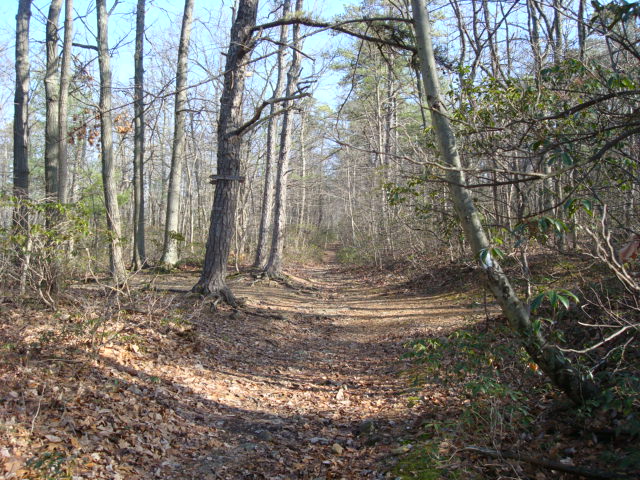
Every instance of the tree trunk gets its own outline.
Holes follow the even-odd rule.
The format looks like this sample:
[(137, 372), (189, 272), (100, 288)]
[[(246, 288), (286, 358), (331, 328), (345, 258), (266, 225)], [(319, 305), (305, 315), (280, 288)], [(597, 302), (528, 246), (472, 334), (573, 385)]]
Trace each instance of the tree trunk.
[(470, 192), (465, 186), (465, 180), (456, 144), (456, 138), (449, 121), (449, 117), (439, 91), (439, 84), (431, 38), (431, 26), (423, 0), (412, 0), (412, 5), (418, 53), (421, 63), (421, 68), (435, 133), (440, 151), (445, 163), (454, 168), (446, 172), (450, 191), (456, 211), (476, 258), (482, 259), (481, 263), (487, 277), (488, 286), (494, 294), (511, 326), (520, 336), (524, 347), (532, 358), (548, 376), (554, 384), (564, 391), (575, 403), (582, 403), (598, 394), (598, 389), (594, 383), (580, 375), (579, 371), (573, 367), (556, 346), (549, 344), (531, 322), (529, 311), (519, 300), (508, 279), (497, 262), (489, 253), (490, 245), (476, 209)]
[(105, 4), (107, 0), (96, 0), (97, 12), (98, 42), (98, 55), (100, 74), (100, 102), (99, 106), (100, 112), (101, 134), (102, 173), (107, 225), (108, 232), (110, 237), (110, 269), (112, 277), (117, 286), (123, 284), (126, 278), (126, 274), (122, 251), (121, 238), (121, 223), (114, 175), (115, 171), (112, 134), (113, 129), (112, 114), (112, 85), (110, 61), (108, 46), (108, 15)]
[[(349, 154), (346, 158), (347, 182), (347, 194), (348, 210), (348, 214), (350, 221), (351, 242), (354, 247), (358, 246), (357, 245), (357, 238), (356, 231), (355, 218), (353, 204), (353, 197), (355, 194), (355, 189), (353, 186), (350, 161), (351, 156)], [(355, 174), (355, 167), (354, 172)]]
[[(276, 142), (277, 118), (275, 114), (277, 106), (273, 103), (270, 107), (270, 117), (268, 121), (267, 134), (267, 147), (265, 163), (264, 180), (264, 187), (262, 201), (262, 206), (254, 266), (255, 268), (265, 269), (267, 261), (266, 248), (268, 236), (268, 231), (271, 225), (273, 213), (274, 187), (273, 176), (273, 167), (276, 151)], [(281, 25), (277, 62), (277, 78), (276, 85), (273, 92), (273, 97), (277, 98), (281, 96), (284, 84), (284, 74), (286, 47), (288, 35), (288, 25)], [(290, 0), (284, 0), (282, 18), (286, 17), (290, 10)]]
[(300, 149), (301, 171), (301, 185), (300, 210), (298, 222), (298, 236), (297, 238), (302, 240), (302, 245), (305, 246), (306, 233), (302, 232), (307, 229), (305, 225), (306, 219), (307, 198), (306, 179), (307, 174), (306, 157), (306, 150), (305, 127), (306, 113), (303, 109), (300, 116)]
[(534, 61), (534, 71), (537, 87), (541, 88), (541, 80), (540, 76), (541, 72), (542, 59), (540, 47), (539, 22), (537, 15), (536, 8), (534, 4), (534, 0), (527, 0), (528, 20), (529, 35)]
[(585, 12), (585, 6), (586, 0), (579, 0), (578, 12), (578, 16), (577, 20), (578, 24), (578, 37), (579, 59), (580, 61), (584, 61), (586, 46), (586, 35)]
[[(16, 20), (16, 35), (15, 58), (16, 84), (14, 102), (13, 149), (14, 156), (13, 165), (13, 194), (19, 198), (26, 198), (29, 193), (29, 181), (28, 148), (29, 141), (28, 118), (29, 87), (30, 77), (29, 52), (29, 25), (31, 13), (31, 0), (20, 0)], [(26, 220), (21, 213), (16, 212), (14, 219), (14, 224), (20, 224), (26, 226)]]
[(553, 0), (554, 15), (553, 20), (553, 50), (554, 64), (558, 66), (561, 62), (563, 57), (563, 41), (562, 14), (561, 10), (563, 7), (562, 0)]
[(65, 10), (64, 33), (60, 81), (58, 121), (59, 132), (58, 163), (58, 202), (65, 204), (69, 202), (68, 169), (68, 117), (68, 103), (70, 79), (71, 78), (70, 71), (72, 50), (73, 28), (73, 0), (65, 0)]
[[(269, 258), (265, 271), (268, 276), (277, 277), (282, 274), (282, 268), (287, 216), (287, 182), (289, 174), (289, 165), (291, 142), (292, 118), (292, 109), (294, 100), (286, 100), (283, 106), (284, 110), (280, 142), (280, 148), (276, 178), (276, 189), (274, 211), (274, 220), (271, 247)], [(286, 99), (294, 95), (299, 77), (301, 60), (300, 49), (300, 24), (293, 24), (293, 47), (292, 61), (287, 76)], [(296, 15), (302, 12), (303, 0), (296, 0)]]
[(47, 201), (55, 201), (58, 196), (58, 166), (60, 139), (59, 123), (59, 96), (60, 90), (58, 46), (59, 37), (58, 32), (59, 17), (62, 5), (62, 0), (51, 0), (46, 27), (46, 70), (44, 83), (46, 100), (45, 145), (44, 159), (45, 163), (45, 190)]
[(239, 0), (237, 12), (231, 31), (230, 42), (226, 57), (223, 91), (220, 102), (220, 112), (217, 131), (218, 148), (217, 153), (217, 174), (228, 179), (217, 179), (212, 210), (203, 271), (197, 284), (193, 287), (193, 291), (209, 295), (220, 296), (233, 306), (237, 303), (226, 283), (227, 264), (234, 227), (238, 193), (238, 180), (231, 180), (238, 177), (240, 170), (242, 136), (237, 131), (242, 123), (242, 97), (245, 81), (245, 74), (247, 67), (246, 59), (251, 53), (255, 45), (252, 36), (252, 28), (256, 23), (258, 0)]
[(497, 52), (497, 42), (495, 25), (492, 25), (492, 19), (489, 11), (488, 0), (482, 0), (482, 8), (486, 32), (487, 32), (487, 42), (489, 46), (491, 65), (491, 75), (495, 78), (505, 78), (502, 74)]
[[(13, 163), (13, 195), (21, 200), (27, 200), (29, 193), (29, 169), (28, 165), (29, 145), (28, 112), (30, 72), (29, 59), (29, 27), (31, 12), (31, 0), (20, 0), (16, 20), (16, 35), (15, 60), (16, 84), (14, 102), (13, 149), (14, 156)], [(27, 239), (23, 246), (18, 247), (16, 259), (20, 270), (20, 293), (24, 294), (26, 288), (27, 274), (30, 260), (29, 219), (28, 207), (20, 202), (13, 211), (12, 228), (20, 235)]]
[(178, 228), (180, 204), (180, 195), (182, 174), (185, 152), (185, 110), (187, 102), (187, 87), (188, 55), (194, 4), (194, 0), (185, 0), (185, 4), (178, 55), (176, 78), (175, 109), (174, 131), (171, 166), (168, 191), (163, 252), (160, 263), (169, 268), (174, 267), (178, 260)]
[(136, 18), (136, 38), (134, 60), (135, 65), (134, 80), (134, 158), (133, 162), (134, 178), (133, 184), (134, 188), (134, 213), (133, 217), (134, 231), (133, 260), (133, 269), (138, 270), (143, 268), (146, 263), (145, 242), (145, 216), (144, 193), (144, 163), (145, 141), (144, 104), (144, 41), (145, 19), (145, 0), (138, 0)]

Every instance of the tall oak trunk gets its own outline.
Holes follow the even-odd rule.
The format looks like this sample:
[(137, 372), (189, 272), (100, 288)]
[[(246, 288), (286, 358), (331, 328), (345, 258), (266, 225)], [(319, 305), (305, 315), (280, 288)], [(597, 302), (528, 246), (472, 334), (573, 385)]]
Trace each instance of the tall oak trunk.
[(59, 118), (58, 123), (59, 133), (58, 138), (59, 140), (57, 166), (58, 184), (57, 189), (59, 202), (64, 204), (69, 202), (68, 168), (68, 115), (68, 105), (69, 89), (71, 74), (70, 70), (71, 66), (72, 45), (73, 33), (73, 0), (65, 0), (64, 41), (63, 39), (62, 59), (59, 92), (59, 107), (58, 112)]
[[(29, 141), (28, 118), (29, 87), (30, 79), (29, 50), (29, 27), (31, 12), (31, 0), (20, 0), (16, 20), (15, 68), (16, 76), (16, 83), (14, 99), (13, 152), (13, 193), (17, 198), (27, 197), (29, 193), (29, 180), (28, 149)], [(18, 212), (14, 218), (14, 223), (26, 224), (26, 218), (22, 218), (22, 214)]]
[(105, 4), (107, 0), (96, 0), (97, 11), (98, 55), (100, 75), (100, 102), (99, 106), (100, 112), (101, 134), (102, 175), (107, 225), (110, 243), (110, 271), (114, 282), (118, 285), (124, 283), (126, 275), (121, 242), (121, 222), (114, 176), (115, 168), (112, 135), (113, 131), (112, 110), (112, 78), (108, 45), (108, 15)]
[(133, 267), (137, 270), (141, 269), (146, 263), (145, 242), (145, 216), (144, 193), (144, 162), (145, 140), (144, 105), (144, 41), (145, 19), (145, 0), (138, 0), (136, 18), (136, 38), (134, 60), (135, 67), (134, 78), (134, 157), (133, 161), (134, 175), (134, 214), (133, 218), (134, 230), (133, 261)]
[[(27, 199), (29, 194), (29, 168), (28, 164), (29, 146), (28, 111), (30, 74), (29, 57), (29, 28), (31, 12), (31, 0), (20, 0), (16, 20), (15, 68), (16, 76), (16, 83), (14, 101), (13, 150), (14, 155), (13, 164), (13, 195), (19, 199)], [(16, 261), (20, 269), (20, 293), (24, 295), (26, 288), (27, 275), (30, 261), (29, 218), (29, 211), (25, 204), (19, 203), (13, 211), (12, 228), (27, 241), (17, 249)]]
[(174, 267), (178, 261), (178, 239), (181, 183), (185, 152), (185, 111), (187, 103), (187, 86), (188, 54), (193, 13), (194, 0), (185, 0), (184, 11), (178, 55), (176, 77), (175, 109), (174, 120), (174, 131), (171, 166), (168, 191), (163, 253), (160, 263), (169, 268)]
[(58, 45), (59, 36), (58, 29), (59, 17), (62, 5), (62, 0), (51, 0), (46, 27), (46, 56), (45, 91), (46, 102), (45, 123), (45, 150), (44, 154), (45, 166), (45, 189), (47, 200), (52, 201), (56, 200), (58, 196), (58, 166), (60, 141), (59, 120), (59, 99), (60, 87)]

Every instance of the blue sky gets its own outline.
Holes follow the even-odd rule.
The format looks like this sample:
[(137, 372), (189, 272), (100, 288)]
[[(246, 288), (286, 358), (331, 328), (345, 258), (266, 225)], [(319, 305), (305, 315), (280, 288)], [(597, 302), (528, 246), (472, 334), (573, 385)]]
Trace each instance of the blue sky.
[[(192, 47), (192, 54), (213, 57), (219, 57), (221, 51), (226, 50), (226, 44), (212, 44), (207, 39), (213, 37), (226, 38), (230, 23), (232, 0), (195, 0), (195, 20)], [(136, 0), (120, 0), (110, 20), (110, 48), (119, 45), (113, 52), (112, 65), (115, 81), (123, 87), (130, 85), (133, 72), (133, 36), (135, 25), (135, 13)], [(147, 56), (153, 55), (155, 49), (170, 41), (177, 44), (180, 28), (180, 21), (184, 4), (182, 0), (147, 0)], [(8, 112), (13, 92), (13, 70), (15, 31), (15, 16), (18, 0), (1, 0), (6, 12), (0, 18), (0, 60), (2, 64), (0, 84), (0, 108), (5, 119)], [(50, 0), (33, 0), (30, 37), (32, 52), (32, 69), (38, 69), (44, 60), (43, 47), (45, 22)], [(74, 9), (78, 18), (74, 25), (74, 41), (87, 44), (95, 44), (95, 0), (74, 0)], [(326, 19), (343, 12), (345, 5), (355, 3), (317, 0), (307, 0), (304, 10), (312, 12), (315, 17)], [(325, 32), (309, 37), (305, 43), (305, 50), (316, 56), (333, 48), (346, 40), (341, 36), (331, 36)], [(316, 89), (316, 96), (321, 102), (334, 103), (338, 78), (334, 73), (328, 72)], [(270, 2), (261, 1), (261, 15), (266, 16)], [(152, 75), (153, 62), (148, 61), (147, 66), (148, 75)], [(307, 65), (304, 74), (310, 74), (311, 66)], [(111, 7), (114, 1), (108, 1), (107, 6)], [(198, 75), (198, 69), (194, 66), (194, 74)], [(194, 53), (194, 45), (198, 52)]]

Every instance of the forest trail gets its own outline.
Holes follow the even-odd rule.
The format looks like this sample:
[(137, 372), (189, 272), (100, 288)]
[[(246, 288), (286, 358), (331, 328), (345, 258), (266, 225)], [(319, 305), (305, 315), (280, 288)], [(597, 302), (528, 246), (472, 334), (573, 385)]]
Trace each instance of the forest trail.
[(231, 276), (228, 283), (244, 305), (238, 310), (186, 293), (197, 280), (196, 271), (165, 274), (142, 272), (132, 277), (130, 295), (115, 296), (107, 286), (96, 283), (79, 283), (70, 288), (69, 305), (53, 315), (12, 305), (9, 300), (0, 305), (0, 341), (9, 347), (0, 352), (0, 398), (6, 399), (0, 420), (11, 426), (0, 433), (6, 478), (37, 478), (46, 471), (49, 478), (122, 479), (372, 479), (395, 478), (390, 471), (416, 433), (417, 417), (425, 412), (414, 408), (418, 394), (437, 414), (455, 418), (437, 388), (427, 392), (413, 388), (407, 372), (413, 365), (402, 358), (407, 341), (418, 338), (446, 336), (447, 332), (485, 315), (476, 302), (464, 308), (455, 288), (447, 275), (434, 276), (429, 282), (430, 293), (415, 294), (396, 275), (344, 268), (336, 263), (335, 252), (328, 251), (323, 264), (293, 267), (287, 284), (256, 278), (245, 272)]
[[(205, 436), (209, 450), (193, 445), (195, 458), (183, 458), (163, 468), (162, 478), (172, 478), (180, 472), (181, 478), (265, 478), (274, 479), (383, 478), (389, 460), (402, 449), (401, 442), (414, 421), (407, 397), (411, 394), (409, 380), (401, 374), (407, 367), (401, 358), (407, 341), (459, 325), (475, 313), (434, 296), (430, 297), (392, 293), (340, 268), (335, 262), (335, 251), (328, 250), (322, 265), (308, 266), (290, 276), (294, 287), (238, 275), (229, 283), (235, 294), (244, 299), (245, 306), (239, 311), (217, 311), (213, 320), (193, 313), (190, 321), (197, 323), (198, 337), (205, 352), (215, 352), (213, 356), (199, 360), (193, 373), (197, 378), (191, 394), (201, 397), (191, 412), (196, 444)], [(158, 288), (179, 286), (188, 288), (195, 283), (195, 276), (181, 275), (158, 278), (154, 283)], [(176, 376), (170, 383), (179, 382), (181, 373)]]

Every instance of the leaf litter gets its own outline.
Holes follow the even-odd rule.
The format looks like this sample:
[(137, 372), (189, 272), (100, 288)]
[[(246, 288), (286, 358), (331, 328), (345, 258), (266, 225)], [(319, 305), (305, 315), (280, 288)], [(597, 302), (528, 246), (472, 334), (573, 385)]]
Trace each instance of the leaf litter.
[[(76, 286), (72, 299), (55, 315), (25, 304), (0, 302), (2, 350), (0, 354), (0, 442), (1, 478), (94, 479), (178, 478), (183, 479), (353, 479), (420, 478), (418, 468), (404, 467), (405, 458), (417, 455), (435, 460), (439, 472), (497, 473), (513, 467), (513, 462), (493, 460), (493, 470), (469, 453), (451, 461), (474, 436), (453, 428), (471, 401), (459, 384), (439, 381), (435, 374), (416, 382), (422, 371), (411, 359), (403, 358), (409, 339), (442, 338), (459, 327), (478, 324), (485, 311), (456, 304), (448, 296), (393, 292), (372, 275), (348, 272), (332, 263), (295, 270), (293, 289), (274, 282), (258, 282), (246, 274), (235, 277), (231, 284), (234, 292), (245, 300), (242, 309), (215, 308), (199, 297), (172, 292), (181, 288), (187, 291), (197, 278), (190, 272), (141, 279), (128, 300), (115, 300), (88, 286)], [(442, 358), (442, 371), (455, 369), (455, 358)], [(142, 285), (154, 282), (155, 291), (142, 289)], [(498, 400), (492, 408), (504, 408)]]

